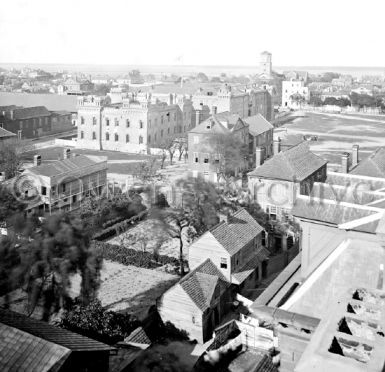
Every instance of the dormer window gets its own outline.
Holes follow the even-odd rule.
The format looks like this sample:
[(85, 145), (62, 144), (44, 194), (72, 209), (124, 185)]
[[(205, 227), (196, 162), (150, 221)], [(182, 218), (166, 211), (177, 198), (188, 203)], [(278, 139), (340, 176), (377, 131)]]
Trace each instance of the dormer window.
[(221, 258), (220, 261), (220, 268), (223, 269), (227, 269), (227, 259), (225, 258)]

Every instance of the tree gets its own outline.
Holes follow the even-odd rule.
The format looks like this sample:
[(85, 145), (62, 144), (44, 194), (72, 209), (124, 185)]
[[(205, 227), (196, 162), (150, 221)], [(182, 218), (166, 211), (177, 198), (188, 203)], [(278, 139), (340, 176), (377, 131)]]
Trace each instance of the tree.
[(0, 143), (0, 171), (5, 172), (5, 179), (12, 178), (18, 175), (18, 172), (22, 164), (22, 160), (21, 156), (22, 150), (22, 143), (19, 141), (12, 141), (8, 142)]
[(224, 178), (226, 185), (230, 181), (231, 177), (237, 176), (239, 171), (246, 168), (249, 153), (247, 144), (242, 141), (233, 133), (217, 134), (209, 137), (207, 145), (210, 151), (215, 153), (214, 166), (217, 176), (218, 181)]
[(159, 149), (160, 147), (162, 149), (162, 153), (161, 168), (162, 169), (164, 168), (164, 164), (167, 157), (167, 152), (170, 159), (170, 165), (174, 164), (173, 163), (173, 158), (175, 153), (177, 149), (176, 141), (174, 136), (170, 137), (166, 137), (159, 145)]
[(85, 234), (81, 221), (72, 218), (68, 215), (55, 215), (49, 217), (44, 223), (39, 231), (34, 234), (32, 239), (21, 241), (20, 262), (21, 282), (28, 295), (28, 311), (31, 316), (38, 304), (42, 306), (42, 320), (48, 320), (50, 315), (68, 306), (71, 301), (69, 291), (71, 284), (71, 278), (73, 274), (79, 274), (81, 279), (79, 299), (82, 304), (86, 304), (95, 297), (99, 284), (99, 277), (102, 261), (101, 254), (90, 246), (89, 237)]
[(60, 327), (109, 344), (115, 344), (125, 338), (134, 330), (142, 324), (134, 317), (128, 314), (121, 314), (106, 310), (104, 310), (99, 300), (92, 300), (88, 305), (83, 305), (80, 303), (75, 304), (71, 309), (64, 312), (59, 324)]
[(294, 102), (301, 108), (303, 103), (306, 101), (304, 96), (298, 93), (296, 93), (290, 96), (290, 100)]
[(25, 205), (13, 194), (4, 186), (0, 185), (0, 225), (8, 222), (12, 219), (15, 214), (19, 214), (24, 211)]
[(159, 166), (158, 161), (156, 158), (152, 158), (145, 161), (140, 162), (135, 168), (133, 175), (137, 178), (144, 183), (147, 183), (152, 182), (156, 180), (161, 180), (162, 176), (159, 172)]

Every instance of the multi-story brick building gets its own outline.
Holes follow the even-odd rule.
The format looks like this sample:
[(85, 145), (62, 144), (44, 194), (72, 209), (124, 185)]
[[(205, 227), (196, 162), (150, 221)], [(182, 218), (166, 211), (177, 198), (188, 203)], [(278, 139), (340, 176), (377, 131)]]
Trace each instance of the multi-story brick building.
[(150, 148), (157, 148), (170, 139), (180, 137), (194, 125), (192, 104), (190, 100), (183, 97), (174, 104), (167, 104), (156, 99), (149, 94), (145, 94), (123, 99), (123, 103), (107, 104), (102, 97), (78, 97), (78, 146), (83, 148), (117, 150), (138, 153), (147, 153)]
[[(71, 153), (69, 149), (64, 149), (64, 159), (48, 163), (41, 163), (41, 155), (35, 155), (34, 160), (34, 166), (25, 170), (19, 183), (21, 196), (35, 201), (28, 204), (27, 210), (34, 210), (47, 212), (51, 213), (57, 211), (67, 211), (79, 208), (83, 199), (92, 193), (100, 196), (107, 184), (107, 157), (102, 157), (79, 155), (71, 157)], [(25, 179), (30, 182), (21, 182)]]
[(19, 139), (34, 138), (53, 133), (62, 132), (73, 128), (71, 112), (64, 111), (56, 112), (49, 111), (46, 107), (42, 106), (28, 107), (7, 106), (3, 107), (0, 107), (0, 127), (18, 135)]

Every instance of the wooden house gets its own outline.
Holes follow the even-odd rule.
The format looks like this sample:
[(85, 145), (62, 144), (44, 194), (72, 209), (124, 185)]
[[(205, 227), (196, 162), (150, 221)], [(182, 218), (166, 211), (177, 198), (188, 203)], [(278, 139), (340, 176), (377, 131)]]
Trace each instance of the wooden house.
[(223, 221), (204, 234), (189, 247), (189, 263), (190, 269), (193, 269), (209, 258), (229, 282), (239, 286), (239, 290), (255, 287), (256, 283), (266, 274), (268, 253), (262, 243), (263, 240), (264, 230), (245, 209), (242, 208), (232, 215), (227, 218), (227, 221)]
[(207, 259), (184, 277), (175, 285), (166, 292), (162, 296), (158, 303), (158, 310), (161, 317), (164, 322), (170, 321), (178, 328), (187, 331), (191, 340), (196, 340), (201, 344), (212, 338), (212, 333), (215, 328), (221, 321), (230, 308), (232, 301), (232, 296), (231, 285), (219, 269), (214, 264), (210, 259)]

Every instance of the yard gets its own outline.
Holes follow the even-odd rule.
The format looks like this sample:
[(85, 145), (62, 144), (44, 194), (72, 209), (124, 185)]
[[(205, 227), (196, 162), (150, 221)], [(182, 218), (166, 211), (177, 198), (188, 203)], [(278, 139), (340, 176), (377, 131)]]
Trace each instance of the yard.
[(351, 150), (353, 144), (358, 144), (360, 147), (360, 158), (361, 160), (367, 156), (378, 147), (384, 145), (385, 135), (385, 118), (381, 120), (371, 117), (359, 117), (351, 115), (307, 113), (305, 117), (296, 119), (275, 130), (275, 136), (283, 137), (293, 135), (314, 135), (318, 136), (318, 141), (309, 141), (310, 149), (317, 154), (329, 160), (330, 164), (340, 164), (340, 156), (342, 152)]
[[(112, 261), (104, 260), (103, 267), (101, 271), (101, 284), (98, 293), (98, 298), (106, 309), (119, 312), (128, 312), (135, 315), (140, 319), (146, 316), (150, 307), (156, 305), (156, 301), (160, 296), (180, 279), (177, 275), (170, 274), (159, 270), (155, 270), (123, 265)], [(75, 296), (79, 293), (80, 285), (80, 276), (74, 276), (72, 283), (71, 294)]]

